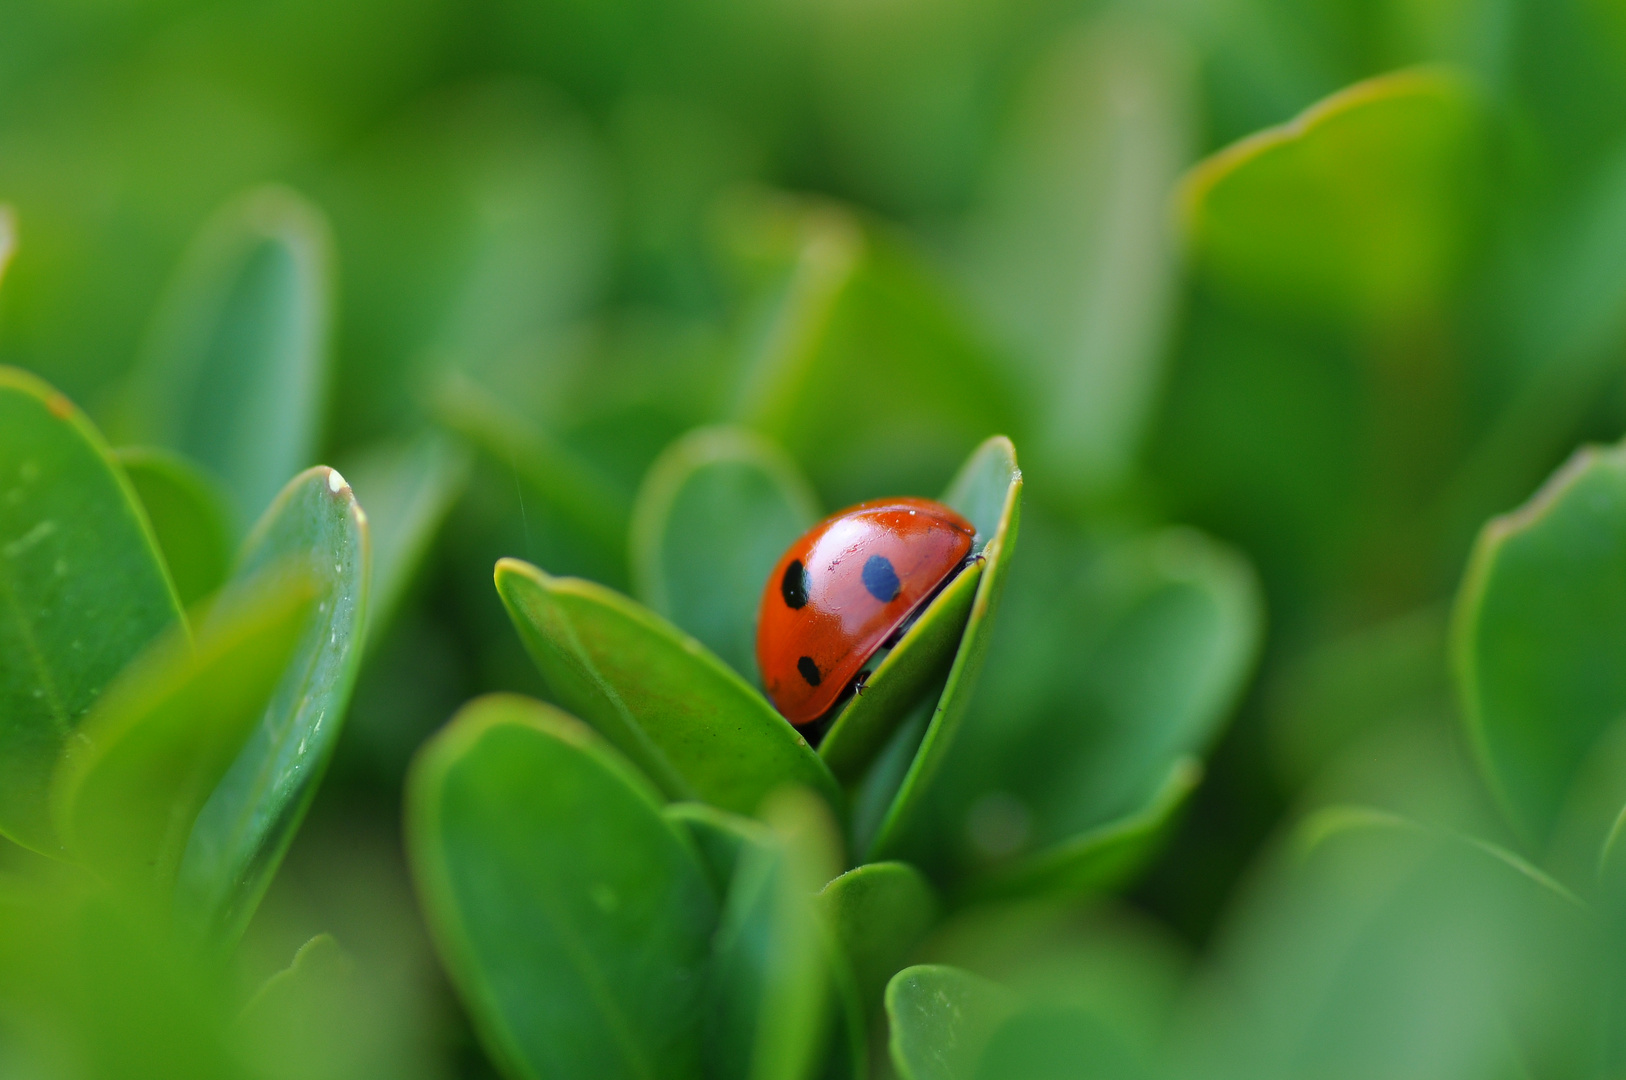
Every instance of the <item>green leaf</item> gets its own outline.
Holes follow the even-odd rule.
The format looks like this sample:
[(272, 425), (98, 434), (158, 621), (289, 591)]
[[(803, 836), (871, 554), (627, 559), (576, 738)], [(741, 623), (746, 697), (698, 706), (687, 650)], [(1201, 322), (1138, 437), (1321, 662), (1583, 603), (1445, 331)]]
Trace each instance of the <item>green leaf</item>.
[(357, 1010), (365, 1011), (364, 986), (356, 976), (356, 965), (330, 933), (316, 934), (298, 949), (290, 966), (276, 973), (257, 989), (234, 1024), (239, 1041), (264, 1077), (308, 1080), (336, 1080), (368, 1075), (368, 1063), (356, 1050), (355, 1027)]
[(1030, 458), (1036, 451), (1052, 468), (1045, 474), (1070, 486), (1095, 491), (1121, 481), (1132, 466), (1160, 379), (1179, 283), (1178, 259), (1168, 226), (1168, 201), (1193, 144), (1193, 91), (1190, 64), (1167, 31), (1113, 13), (1049, 45), (1024, 90), (1006, 148), (995, 156), (995, 178), (988, 199), (973, 219), (967, 266), (973, 289), (1021, 368), (1038, 446), (1024, 445)]
[(267, 979), (248, 1000), (235, 1026), (253, 1061), (273, 1076), (337, 1077), (351, 1074), (341, 1070), (359, 1063), (345, 1060), (338, 1030), (352, 1006), (357, 989), (354, 973), (355, 964), (330, 933), (316, 934), (299, 948), (289, 966)]
[(964, 569), (931, 603), (869, 676), (861, 693), (854, 694), (837, 716), (819, 746), (819, 754), (839, 779), (850, 784), (859, 778), (881, 752), (895, 732), (910, 715), (910, 710), (942, 677), (961, 643), (986, 563), (977, 561)]
[(250, 582), (226, 591), (198, 620), (195, 644), (180, 626), (174, 627), (132, 664), (98, 702), (58, 765), (51, 787), (51, 806), (58, 834), (68, 852), (103, 876), (142, 895), (166, 895), (199, 813), (261, 717), (307, 623), (315, 589), (302, 575), (273, 569)]
[(1462, 268), (1472, 205), (1477, 104), (1463, 80), (1444, 69), (1413, 69), (1372, 78), (1324, 99), (1286, 125), (1262, 131), (1224, 149), (1195, 168), (1184, 183), (1183, 200), (1187, 229), (1200, 264), (1221, 286), (1253, 301), (1367, 323), (1402, 321), (1439, 304)]
[(210, 479), (179, 454), (154, 448), (135, 447), (116, 450), (116, 459), (138, 497), (150, 523), (182, 604), (190, 606), (216, 590), (225, 581), (232, 560), (231, 510)]
[(850, 793), (850, 825), (851, 847), (854, 852), (866, 852), (872, 849), (873, 842), (907, 775), (933, 716), (942, 687), (940, 683), (924, 696), (899, 724)]
[(293, 566), (317, 591), (315, 610), (302, 628), (299, 643), (251, 735), (198, 816), (179, 871), (176, 900), (178, 921), (200, 935), (223, 943), (235, 941), (248, 922), (301, 821), (336, 745), (361, 657), (369, 565), (368, 534), (363, 513), (339, 472), (318, 466), (292, 479), (246, 540), (235, 578), (245, 580), (272, 566)]
[(1616, 660), (1626, 646), (1626, 447), (1581, 449), (1522, 509), (1491, 521), (1481, 532), (1458, 595), (1454, 624), (1454, 655), (1464, 719), (1487, 780), (1514, 825), (1529, 843), (1545, 845), (1585, 758), (1605, 730), (1626, 712), (1626, 670)]
[(279, 186), (250, 190), (221, 209), (202, 229), (170, 286), (132, 380), (126, 412), (133, 440), (166, 446), (192, 457), (225, 482), (241, 524), (256, 518), (293, 474), (312, 463), (320, 437), (326, 388), (333, 285), (331, 237), (321, 212), (294, 192)]
[(1171, 833), (1179, 812), (1202, 779), (1203, 767), (1198, 758), (1181, 757), (1173, 763), (1166, 778), (1147, 804), (1118, 819), (1095, 826), (995, 871), (971, 887), (970, 894), (977, 897), (1055, 894), (1076, 897), (1106, 893), (1130, 878)]
[(911, 837), (906, 857), (948, 888), (989, 874), (992, 889), (1006, 870), (1012, 883), (1094, 886), (1113, 880), (1140, 860), (1198, 777), (1186, 758), (1203, 753), (1238, 698), (1259, 648), (1264, 610), (1251, 568), (1234, 553), (1191, 530), (1172, 529), (1134, 537), (1093, 552), (1075, 533), (1040, 522), (1016, 572), (989, 669), (956, 747), (920, 815), (934, 824)]
[[(951, 965), (975, 973), (1013, 991), (1024, 1001), (1024, 1012), (1066, 1006), (1089, 1014), (1095, 1027), (1107, 1027), (1143, 1061), (1152, 1061), (1166, 1054), (1170, 1024), (1179, 1013), (1193, 980), (1189, 952), (1167, 929), (1132, 908), (1110, 904), (1057, 903), (1050, 897), (961, 906), (936, 929), (922, 952), (934, 963)], [(1007, 1046), (1002, 1054), (993, 1043), (982, 1056), (984, 1075), (996, 1075), (1010, 1064), (1007, 1039)]]
[(714, 943), (708, 995), (710, 1008), (706, 1038), (708, 1074), (714, 1080), (809, 1080), (830, 1028), (829, 945), (815, 905), (814, 892), (836, 872), (840, 859), (834, 828), (823, 802), (801, 788), (778, 791), (762, 808), (768, 828), (767, 842), (753, 841), (742, 845)]
[(369, 636), (369, 643), (376, 642), (393, 621), (393, 617), (446, 516), (464, 488), (471, 462), (465, 447), (431, 430), (412, 439), (369, 447), (345, 472), (365, 512), (371, 547), (371, 577), (368, 591), (369, 624), (377, 631)]
[(978, 528), (974, 549), (987, 563), (978, 585), (972, 610), (930, 724), (870, 849), (875, 857), (903, 856), (911, 844), (910, 833), (931, 827), (923, 814), (927, 793), (953, 746), (987, 653), (990, 635), (1016, 541), (1020, 517), (1022, 478), (1010, 440), (998, 436), (988, 440), (968, 459), (943, 499)]
[(1003, 987), (959, 968), (940, 965), (917, 965), (896, 973), (886, 988), (885, 1001), (890, 1027), (890, 1056), (901, 1080), (973, 1080), (986, 1045), (1000, 1024), (1018, 1008), (1015, 996)]
[(718, 911), (699, 859), (681, 830), (661, 817), (658, 795), (623, 759), (580, 723), (543, 704), (514, 696), (488, 696), (466, 706), (420, 753), (407, 780), (407, 847), (421, 899), (439, 951), (489, 1051), (510, 1076), (680, 1078), (701, 1076), (701, 1005), (708, 950)]
[(113, 465), (104, 442), (85, 417), (61, 395), (25, 372), (0, 366), (0, 833), (23, 845), (49, 853), (58, 849), (50, 821), (47, 791), (58, 756), (99, 696), (129, 661), (163, 631), (182, 625), (181, 609), (136, 496)]
[(630, 546), (635, 591), (646, 604), (700, 641), (754, 685), (760, 683), (755, 654), (755, 624), (765, 580), (784, 550), (819, 519), (816, 499), (794, 463), (771, 442), (744, 430), (719, 427), (694, 430), (667, 448), (649, 470), (633, 507)]
[(741, 851), (748, 845), (764, 846), (771, 843), (771, 836), (762, 822), (722, 810), (704, 803), (687, 802), (669, 804), (663, 808), (664, 817), (687, 830), (720, 897), (726, 894), (737, 867)]
[(289, 966), (273, 975), (258, 988), (243, 1009), (241, 1022), (253, 1025), (268, 1020), (280, 1019), (277, 1014), (300, 1007), (310, 989), (350, 970), (353, 964), (331, 933), (321, 933), (306, 941), (297, 951)]
[(768, 793), (786, 784), (803, 784), (839, 806), (840, 794), (833, 777), (804, 739), (735, 673), (700, 645), (648, 610), (614, 591), (582, 579), (554, 578), (521, 561), (506, 558), (497, 564), (495, 584), (523, 641), (560, 702), (589, 721), (673, 799), (698, 798), (737, 813), (754, 814)]
[[(986, 558), (965, 569), (930, 604), (896, 646), (871, 673), (862, 694), (856, 694), (840, 712), (820, 744), (819, 753), (839, 778), (850, 783), (859, 778), (910, 714), (910, 710), (943, 676), (962, 646), (988, 562)], [(985, 442), (966, 462), (942, 500), (965, 515), (978, 529), (972, 552), (983, 555), (999, 530), (1013, 475), (1019, 476), (1010, 441), (996, 437)], [(974, 683), (974, 673), (963, 685)]]
[(904, 862), (882, 862), (859, 866), (830, 881), (820, 893), (825, 915), (851, 966), (866, 1016), (880, 1009), (887, 982), (935, 924), (941, 905), (934, 889), (918, 871)]
[[(864, 692), (853, 697), (838, 715), (819, 747), (820, 755), (841, 780), (851, 783), (859, 778), (909, 716), (911, 708), (941, 680), (962, 646), (988, 562), (986, 558), (966, 568), (935, 599), (866, 681)], [(983, 555), (999, 529), (1014, 469), (1014, 451), (1007, 440), (995, 438), (983, 444), (962, 469), (942, 499), (972, 521), (978, 530), (972, 552)]]
[(1330, 807), (1306, 819), (1276, 858), (1268, 862), (1216, 940), (1208, 972), (1194, 988), (1179, 1045), (1199, 1075), (1253, 1080), (1332, 1075), (1362, 1080), (1408, 1076), (1588, 1075), (1598, 1066), (1599, 968), (1609, 963), (1597, 922), (1566, 891), (1519, 858), (1490, 844), (1412, 823), (1387, 812), (1357, 807)]

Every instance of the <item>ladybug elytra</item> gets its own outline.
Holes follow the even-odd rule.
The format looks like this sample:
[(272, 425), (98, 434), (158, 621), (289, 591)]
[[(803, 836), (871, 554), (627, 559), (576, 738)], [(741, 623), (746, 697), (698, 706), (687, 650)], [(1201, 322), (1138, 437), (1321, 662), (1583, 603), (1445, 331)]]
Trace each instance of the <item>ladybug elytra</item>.
[(904, 497), (863, 502), (827, 518), (797, 540), (776, 564), (762, 593), (757, 630), (757, 661), (770, 700), (793, 725), (806, 726), (826, 714), (877, 651), (894, 637), (965, 563), (973, 543), (976, 528), (950, 508), (926, 499)]

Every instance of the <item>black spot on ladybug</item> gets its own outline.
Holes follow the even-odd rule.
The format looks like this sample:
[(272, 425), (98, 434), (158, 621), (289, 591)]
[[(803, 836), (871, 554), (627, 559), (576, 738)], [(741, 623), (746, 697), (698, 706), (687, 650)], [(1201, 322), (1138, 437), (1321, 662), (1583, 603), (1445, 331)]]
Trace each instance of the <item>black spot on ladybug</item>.
[(821, 681), (821, 674), (814, 660), (810, 657), (803, 655), (797, 662), (798, 671), (810, 686), (818, 686)]
[[(808, 603), (807, 575), (804, 565), (798, 560), (792, 560), (785, 570), (781, 583), (781, 594), (787, 606), (793, 609), (800, 609)], [(813, 682), (817, 682), (816, 677)]]
[(901, 588), (900, 581), (890, 561), (882, 555), (873, 555), (866, 561), (861, 574), (863, 583), (867, 591), (875, 598), (884, 604), (896, 598)]

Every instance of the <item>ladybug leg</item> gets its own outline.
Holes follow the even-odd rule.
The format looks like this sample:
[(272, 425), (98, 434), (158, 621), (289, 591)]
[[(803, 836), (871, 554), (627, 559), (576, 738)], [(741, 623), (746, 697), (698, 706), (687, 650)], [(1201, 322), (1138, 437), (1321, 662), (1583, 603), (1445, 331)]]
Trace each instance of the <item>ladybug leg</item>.
[(854, 680), (852, 686), (853, 692), (861, 696), (864, 693), (867, 686), (867, 680), (871, 673), (868, 669), (860, 670), (858, 675)]

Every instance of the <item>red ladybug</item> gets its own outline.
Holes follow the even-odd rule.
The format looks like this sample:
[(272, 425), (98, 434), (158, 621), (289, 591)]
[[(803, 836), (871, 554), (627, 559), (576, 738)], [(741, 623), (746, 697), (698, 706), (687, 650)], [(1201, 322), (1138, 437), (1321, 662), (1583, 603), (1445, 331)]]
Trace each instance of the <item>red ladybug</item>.
[(905, 497), (864, 502), (827, 518), (794, 542), (772, 571), (761, 598), (757, 633), (757, 660), (769, 697), (781, 713), (795, 726), (810, 724), (830, 709), (869, 659), (962, 567), (972, 546), (975, 528), (957, 512), (930, 500)]

